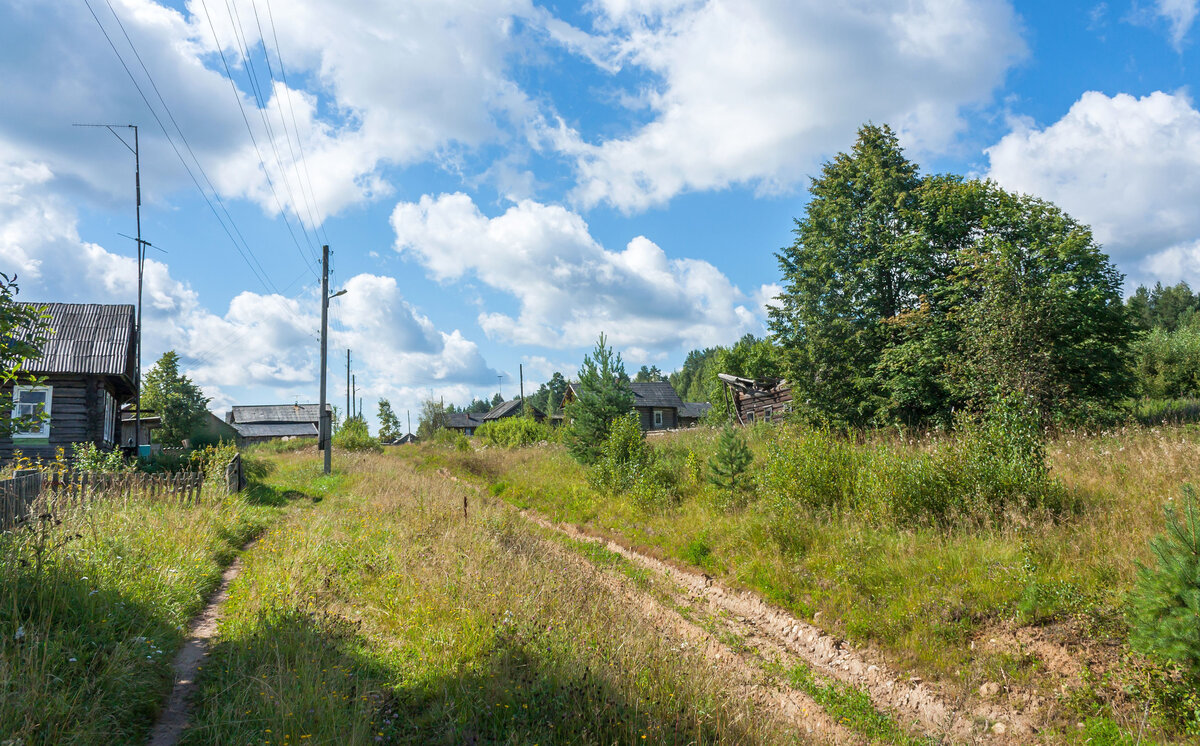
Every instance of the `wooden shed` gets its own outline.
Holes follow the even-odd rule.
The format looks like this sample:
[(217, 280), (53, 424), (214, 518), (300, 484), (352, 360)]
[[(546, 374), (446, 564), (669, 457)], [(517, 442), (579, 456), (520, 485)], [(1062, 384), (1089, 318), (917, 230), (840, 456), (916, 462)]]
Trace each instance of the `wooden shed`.
[[(227, 415), (226, 421), (238, 434), (240, 443), (248, 444), (276, 439), (309, 438), (317, 439), (319, 435), (320, 417), (319, 404), (296, 404), (289, 405), (264, 405), (234, 406)], [(332, 405), (326, 403), (326, 412), (332, 414)]]
[(0, 459), (10, 459), (15, 448), (30, 457), (53, 458), (58, 447), (64, 448), (69, 457), (73, 444), (90, 442), (105, 450), (117, 447), (121, 432), (120, 411), (122, 405), (135, 397), (138, 386), (134, 305), (68, 304), (23, 303), (30, 306), (45, 307), (51, 331), (38, 359), (26, 361), (26, 371), (43, 380), (39, 386), (5, 386), (13, 395), (14, 415), (43, 411), (49, 415), (37, 430), (18, 433), (0, 439)]
[(725, 384), (726, 402), (730, 405), (737, 422), (744, 425), (759, 421), (773, 421), (781, 419), (785, 413), (790, 412), (792, 408), (792, 392), (786, 380), (778, 379), (749, 379), (722, 373), (717, 376)]
[[(485, 422), (523, 415), (524, 413), (524, 402), (521, 398), (503, 402), (497, 405), (483, 415), (482, 420)], [(529, 408), (534, 418), (538, 422), (545, 420), (545, 414), (531, 404)]]

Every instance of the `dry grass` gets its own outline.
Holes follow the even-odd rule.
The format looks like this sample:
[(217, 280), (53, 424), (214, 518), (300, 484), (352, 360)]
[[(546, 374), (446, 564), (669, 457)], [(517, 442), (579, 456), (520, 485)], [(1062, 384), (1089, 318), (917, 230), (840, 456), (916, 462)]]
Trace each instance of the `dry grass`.
[[(346, 458), (347, 480), (264, 536), (246, 557), (243, 573), (232, 586), (217, 645), (201, 677), (197, 716), (188, 743), (577, 743), (581, 742), (728, 743), (790, 742), (781, 725), (730, 690), (721, 673), (697, 652), (680, 650), (612, 590), (596, 583), (586, 564), (563, 562), (562, 549), (542, 539), (507, 507), (470, 502), (468, 519), (462, 516), (462, 494), (437, 475), (420, 475), (388, 455)], [(280, 455), (277, 488), (307, 490), (318, 463), (303, 456)]]

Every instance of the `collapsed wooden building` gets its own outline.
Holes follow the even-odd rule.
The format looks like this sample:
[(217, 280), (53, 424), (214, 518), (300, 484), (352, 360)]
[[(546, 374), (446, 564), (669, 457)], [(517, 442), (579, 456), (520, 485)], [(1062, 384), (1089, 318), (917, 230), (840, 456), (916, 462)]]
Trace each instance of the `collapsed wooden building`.
[(732, 412), (739, 424), (745, 425), (760, 421), (769, 422), (780, 419), (792, 409), (792, 394), (790, 386), (786, 380), (774, 378), (752, 379), (722, 373), (717, 376), (724, 383), (725, 398), (728, 410)]

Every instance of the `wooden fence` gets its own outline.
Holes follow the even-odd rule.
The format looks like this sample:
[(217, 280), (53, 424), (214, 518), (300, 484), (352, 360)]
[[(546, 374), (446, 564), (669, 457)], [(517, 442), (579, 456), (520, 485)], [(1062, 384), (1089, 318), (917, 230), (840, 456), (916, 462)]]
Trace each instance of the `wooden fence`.
[(127, 501), (132, 498), (192, 504), (200, 504), (204, 483), (204, 474), (194, 472), (167, 474), (72, 472), (49, 474), (31, 470), (19, 473), (10, 479), (0, 481), (0, 530), (10, 529), (32, 516), (55, 512), (72, 505), (83, 505), (99, 502)]

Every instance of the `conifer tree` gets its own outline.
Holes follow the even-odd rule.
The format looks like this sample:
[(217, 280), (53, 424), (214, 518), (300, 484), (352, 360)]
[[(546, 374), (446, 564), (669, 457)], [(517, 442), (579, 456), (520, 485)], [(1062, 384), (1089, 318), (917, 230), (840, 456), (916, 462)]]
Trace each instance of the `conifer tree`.
[(564, 412), (570, 423), (566, 436), (567, 447), (573, 457), (584, 464), (593, 465), (599, 457), (614, 420), (630, 412), (634, 402), (634, 395), (620, 355), (607, 346), (607, 337), (602, 333), (591, 355), (585, 357), (579, 372), (579, 381), (575, 388), (576, 396)]
[(717, 444), (717, 449), (709, 463), (709, 482), (732, 495), (746, 490), (749, 481), (747, 472), (753, 457), (744, 437), (740, 431), (728, 425), (723, 429)]

